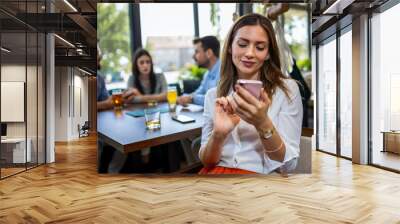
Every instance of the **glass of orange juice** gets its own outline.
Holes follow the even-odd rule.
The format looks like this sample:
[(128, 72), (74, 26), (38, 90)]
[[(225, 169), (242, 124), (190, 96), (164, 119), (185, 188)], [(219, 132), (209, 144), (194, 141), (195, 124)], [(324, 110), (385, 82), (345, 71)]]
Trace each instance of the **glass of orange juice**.
[(177, 95), (177, 88), (174, 86), (170, 86), (169, 88), (168, 86), (167, 99), (169, 106), (169, 108), (170, 112), (175, 113), (176, 109)]

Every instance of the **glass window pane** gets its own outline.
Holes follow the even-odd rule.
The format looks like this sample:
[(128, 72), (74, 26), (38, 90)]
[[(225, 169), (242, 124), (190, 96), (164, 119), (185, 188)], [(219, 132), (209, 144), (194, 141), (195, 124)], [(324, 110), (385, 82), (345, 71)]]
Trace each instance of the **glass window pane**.
[[(372, 139), (372, 163), (398, 170), (400, 170), (400, 112), (399, 108), (400, 82), (400, 72), (398, 64), (398, 53), (400, 49), (398, 42), (400, 38), (400, 33), (393, 27), (398, 27), (398, 21), (400, 21), (400, 4), (399, 4), (382, 13), (374, 15), (371, 20), (372, 38), (372, 52), (371, 56), (372, 62), (371, 93), (372, 91), (371, 108), (371, 119), (372, 123), (371, 127)], [(385, 135), (381, 132), (390, 132)]]
[(294, 9), (292, 8), (284, 14), (284, 26), (285, 38), (291, 50), (293, 55), (298, 61), (308, 59), (309, 57), (309, 52), (308, 45), (309, 47), (308, 32), (308, 20), (307, 13), (306, 4), (299, 4), (304, 6), (304, 10), (298, 9)]
[(340, 70), (340, 104), (341, 136), (341, 155), (351, 158), (352, 156), (352, 32), (350, 31), (340, 36)]
[(153, 3), (149, 4), (140, 4), (140, 9), (142, 36), (142, 45), (149, 51), (153, 58), (154, 68), (155, 72), (158, 73), (163, 72), (168, 83), (173, 83), (178, 81), (178, 77), (188, 64), (193, 64), (193, 48), (192, 41), (194, 37), (194, 28), (193, 7), (192, 3), (161, 4)]
[(28, 42), (27, 40), (28, 45), (27, 47), (28, 49), (27, 74), (26, 86), (27, 92), (26, 97), (27, 109), (27, 134), (28, 150), (30, 151), (27, 165), (29, 168), (37, 165), (37, 158), (38, 156), (37, 151), (38, 147), (37, 140), (37, 120), (37, 103), (38, 105), (37, 95), (38, 87), (37, 89), (38, 73), (38, 69), (37, 65), (38, 61), (38, 48), (37, 50), (38, 42), (38, 36), (36, 32), (28, 32), (27, 34)]
[(6, 125), (6, 133), (1, 141), (1, 177), (3, 178), (21, 171), (25, 170), (26, 157), (30, 162), (29, 149), (27, 156), (26, 151), (26, 121), (24, 115), (25, 110), (24, 95), (26, 84), (26, 32), (9, 32), (1, 34), (1, 47), (8, 50), (1, 50), (2, 57), (1, 66), (1, 104), (0, 108), (2, 114), (1, 119), (1, 123)]
[(208, 35), (215, 35), (219, 39), (223, 41), (226, 37), (227, 34), (233, 23), (233, 15), (236, 11), (236, 3), (198, 3), (199, 15), (199, 31), (200, 37)]
[[(2, 96), (0, 108), (2, 113), (2, 125), (1, 156), (0, 160), (1, 174), (1, 178), (8, 176), (32, 167), (45, 162), (45, 79), (44, 75), (45, 55), (45, 35), (38, 33), (38, 31), (6, 15), (0, 13), (0, 17), (8, 23), (2, 23), (0, 31), (1, 33), (1, 59), (0, 63), (1, 67), (1, 88)], [(37, 18), (36, 14), (44, 12), (45, 0), (38, 1), (13, 1), (1, 2), (0, 6), (8, 8), (22, 17), (27, 12), (28, 20)]]
[(262, 3), (253, 3), (252, 7), (253, 7), (252, 9), (254, 13), (256, 13), (260, 14), (265, 15), (267, 7), (265, 6), (268, 4)]
[(46, 151), (45, 146), (45, 109), (46, 111), (45, 104), (45, 63), (46, 57), (45, 46), (46, 42), (45, 35), (42, 33), (39, 34), (38, 53), (38, 61), (39, 59), (38, 68), (38, 80), (37, 78), (38, 86), (38, 144), (37, 142), (38, 150), (38, 155), (37, 159), (38, 164), (44, 164), (45, 162)]
[(318, 145), (319, 149), (332, 153), (336, 153), (336, 41), (335, 39), (323, 45), (320, 45), (318, 51), (318, 91), (318, 115), (319, 119), (318, 124)]
[(97, 8), (98, 12), (97, 13), (97, 36), (99, 40), (99, 46), (101, 50), (102, 59), (100, 63), (101, 66), (99, 74), (105, 76), (106, 85), (108, 90), (116, 88), (126, 88), (126, 84), (129, 76), (132, 72), (131, 61), (130, 33), (129, 22), (129, 3), (100, 3)]

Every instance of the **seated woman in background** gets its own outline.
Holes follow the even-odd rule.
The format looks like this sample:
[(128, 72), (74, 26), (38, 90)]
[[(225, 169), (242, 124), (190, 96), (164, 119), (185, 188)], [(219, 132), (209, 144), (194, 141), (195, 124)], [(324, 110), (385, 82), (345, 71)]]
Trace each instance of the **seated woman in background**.
[[(154, 73), (153, 66), (152, 58), (148, 51), (142, 49), (138, 49), (135, 53), (133, 59), (133, 69), (134, 73), (128, 80), (128, 87), (123, 96), (125, 102), (130, 103), (144, 103), (152, 101), (156, 101), (158, 102), (167, 100), (167, 91), (168, 89), (166, 80), (163, 74), (158, 74)], [(150, 148), (146, 148), (141, 150), (142, 160), (146, 165), (149, 161)]]
[(166, 80), (163, 74), (158, 74), (154, 73), (152, 59), (148, 51), (143, 49), (139, 49), (134, 53), (133, 64), (133, 69), (134, 73), (128, 80), (128, 86), (127, 90), (123, 95), (125, 102), (132, 103), (143, 103), (152, 101), (156, 101), (158, 102), (167, 100), (167, 89), (168, 89)]
[[(273, 28), (270, 21), (264, 16), (257, 14), (249, 14), (238, 19), (231, 29), (226, 39), (222, 55), (220, 81), (217, 88), (210, 89), (206, 96), (204, 109), (205, 123), (202, 130), (202, 137), (199, 155), (204, 167), (199, 174), (215, 174), (230, 173), (245, 174), (258, 173), (267, 174), (276, 170), (291, 172), (296, 166), (299, 153), (302, 118), (302, 104), (299, 89), (296, 82), (282, 74), (277, 44)], [(262, 86), (259, 100), (243, 87), (236, 84), (237, 79), (257, 80), (262, 81)]]

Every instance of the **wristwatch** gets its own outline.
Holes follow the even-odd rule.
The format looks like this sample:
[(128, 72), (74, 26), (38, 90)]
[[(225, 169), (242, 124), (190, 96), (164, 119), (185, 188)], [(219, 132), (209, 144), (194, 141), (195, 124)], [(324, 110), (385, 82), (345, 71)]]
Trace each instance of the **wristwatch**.
[(264, 131), (261, 131), (259, 132), (260, 136), (264, 139), (268, 139), (272, 137), (275, 131), (274, 127), (270, 128), (272, 129), (268, 129)]

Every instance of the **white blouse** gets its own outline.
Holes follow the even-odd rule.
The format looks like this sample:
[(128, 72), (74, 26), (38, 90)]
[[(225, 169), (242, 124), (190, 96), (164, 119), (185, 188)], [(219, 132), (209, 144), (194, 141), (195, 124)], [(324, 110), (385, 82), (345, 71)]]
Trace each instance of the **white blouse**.
[[(283, 140), (286, 148), (285, 158), (283, 162), (276, 161), (269, 158), (265, 152), (260, 138), (256, 128), (252, 125), (241, 119), (239, 123), (227, 137), (224, 142), (221, 157), (218, 166), (243, 169), (259, 173), (267, 174), (284, 165), (284, 167), (288, 172), (294, 169), (297, 164), (297, 159), (299, 156), (299, 149), (302, 125), (303, 110), (300, 92), (297, 83), (291, 79), (287, 79), (285, 82), (289, 90), (290, 101), (286, 96), (282, 89), (278, 88), (272, 98), (272, 102), (267, 113), (277, 131)], [(217, 97), (217, 88), (212, 88), (207, 93), (205, 99), (204, 110), (205, 122), (202, 130), (200, 154), (206, 145), (213, 129), (213, 125), (215, 105), (215, 101)]]

